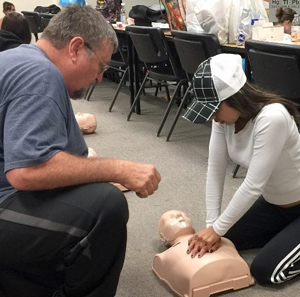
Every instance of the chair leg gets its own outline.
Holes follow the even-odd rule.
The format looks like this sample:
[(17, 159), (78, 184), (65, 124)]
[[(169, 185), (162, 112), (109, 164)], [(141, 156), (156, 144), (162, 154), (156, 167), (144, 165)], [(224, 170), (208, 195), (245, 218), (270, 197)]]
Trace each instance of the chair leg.
[(147, 80), (149, 73), (147, 72), (143, 81), (135, 98), (133, 103), (132, 104), (130, 111), (127, 117), (127, 121), (129, 121), (132, 114), (139, 99), (140, 99), (140, 95), (144, 88), (144, 86)]
[(233, 178), (235, 178), (240, 167), (240, 166), (238, 163), (235, 167), (234, 171), (233, 172)]
[(166, 84), (165, 87), (167, 98), (170, 103), (171, 99), (168, 86)]
[(90, 86), (85, 95), (84, 100), (85, 98), (88, 102), (90, 98), (97, 83), (97, 81), (95, 81), (92, 86)]
[(177, 95), (179, 92), (180, 88), (184, 82), (185, 81), (180, 81), (177, 85), (173, 95), (172, 99), (170, 100), (164, 115), (161, 123), (157, 132), (157, 137), (159, 137), (165, 123), (170, 111), (173, 104), (177, 97)]
[(158, 93), (158, 90), (161, 89), (161, 83), (159, 82), (156, 87), (155, 94), (154, 96), (157, 97)]
[(129, 67), (128, 66), (125, 70), (125, 72), (124, 72), (120, 82), (119, 81), (118, 87), (115, 94), (113, 99), (109, 108), (109, 111), (110, 113), (112, 109), (119, 93), (123, 83), (126, 77), (126, 75), (128, 71)]
[(170, 130), (167, 137), (166, 141), (169, 141), (170, 138), (177, 122), (182, 110), (185, 103), (188, 97), (188, 94), (189, 92), (192, 87), (193, 86), (189, 85), (185, 93), (183, 98), (182, 99), (181, 103), (178, 109), (174, 120)]

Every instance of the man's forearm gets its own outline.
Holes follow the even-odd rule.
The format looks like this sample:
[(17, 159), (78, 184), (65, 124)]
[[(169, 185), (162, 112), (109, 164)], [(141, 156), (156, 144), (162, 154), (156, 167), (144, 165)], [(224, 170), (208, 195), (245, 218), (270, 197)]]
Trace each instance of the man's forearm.
[(21, 168), (12, 169), (6, 173), (7, 178), (11, 185), (17, 189), (25, 191), (44, 190), (75, 185), (96, 182), (116, 182), (121, 184), (127, 188), (136, 192), (139, 197), (146, 197), (154, 193), (161, 179), (160, 175), (153, 165), (140, 163), (124, 160), (79, 157), (63, 152), (59, 152), (45, 163), (34, 166)]
[(110, 181), (114, 181), (118, 180), (118, 173), (121, 161), (112, 159), (106, 159), (79, 157), (63, 152), (59, 152), (45, 163), (34, 166), (14, 169), (7, 172), (7, 177), (10, 183), (16, 188), (20, 190), (41, 190), (93, 182)]

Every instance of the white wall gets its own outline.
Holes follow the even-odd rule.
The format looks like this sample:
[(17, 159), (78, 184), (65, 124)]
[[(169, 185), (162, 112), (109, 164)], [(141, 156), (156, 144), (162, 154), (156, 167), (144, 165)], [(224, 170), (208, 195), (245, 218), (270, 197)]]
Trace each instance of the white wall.
[[(48, 6), (52, 4), (58, 5), (59, 1), (60, 0), (25, 0), (27, 1), (21, 0), (7, 0), (10, 2), (14, 4), (16, 8), (17, 12), (21, 12), (22, 10), (27, 11), (33, 11), (36, 6)], [(158, 4), (160, 0), (123, 0), (127, 13), (128, 13), (132, 6), (139, 4), (145, 5), (149, 6), (153, 4)], [(86, 2), (90, 5), (95, 6), (96, 4), (96, 0), (86, 0)], [(4, 0), (0, 2), (1, 4), (1, 8), (0, 17), (3, 17), (2, 8), (2, 4)]]

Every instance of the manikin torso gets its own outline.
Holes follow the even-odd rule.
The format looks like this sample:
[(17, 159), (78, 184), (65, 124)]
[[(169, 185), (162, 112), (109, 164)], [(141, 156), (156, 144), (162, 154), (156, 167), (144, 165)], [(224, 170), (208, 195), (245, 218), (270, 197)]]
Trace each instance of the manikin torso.
[(201, 258), (196, 257), (192, 258), (186, 253), (188, 246), (188, 241), (191, 235), (195, 233), (191, 221), (183, 211), (172, 210), (163, 214), (159, 221), (159, 233), (161, 238), (167, 246), (172, 245), (169, 249), (155, 256), (152, 269), (160, 279), (166, 283), (174, 292), (183, 297), (207, 297), (212, 294), (232, 289), (236, 290), (250, 286), (254, 281), (250, 274), (249, 265), (241, 258), (230, 239), (222, 238), (220, 248), (212, 253), (207, 253)]

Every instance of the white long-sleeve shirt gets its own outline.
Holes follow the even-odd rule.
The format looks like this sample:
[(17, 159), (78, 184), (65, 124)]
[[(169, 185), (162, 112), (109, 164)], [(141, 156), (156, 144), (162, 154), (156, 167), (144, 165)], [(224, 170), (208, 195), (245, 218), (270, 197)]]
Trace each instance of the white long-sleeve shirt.
[[(209, 148), (209, 155), (206, 192), (206, 204), (207, 216), (206, 221), (207, 227), (213, 225), (215, 232), (222, 236), (243, 216), (261, 194), (264, 196), (265, 200), (273, 204), (279, 205), (283, 205), (295, 202), (300, 200), (300, 136), (296, 125), (293, 118), (285, 108), (284, 106), (278, 103), (274, 103), (264, 107), (255, 119), (250, 120), (242, 130), (235, 134), (235, 125), (224, 125), (213, 121), (211, 137)], [(245, 179), (233, 196), (229, 204), (221, 215), (221, 206), (228, 154), (232, 161), (248, 169)]]

